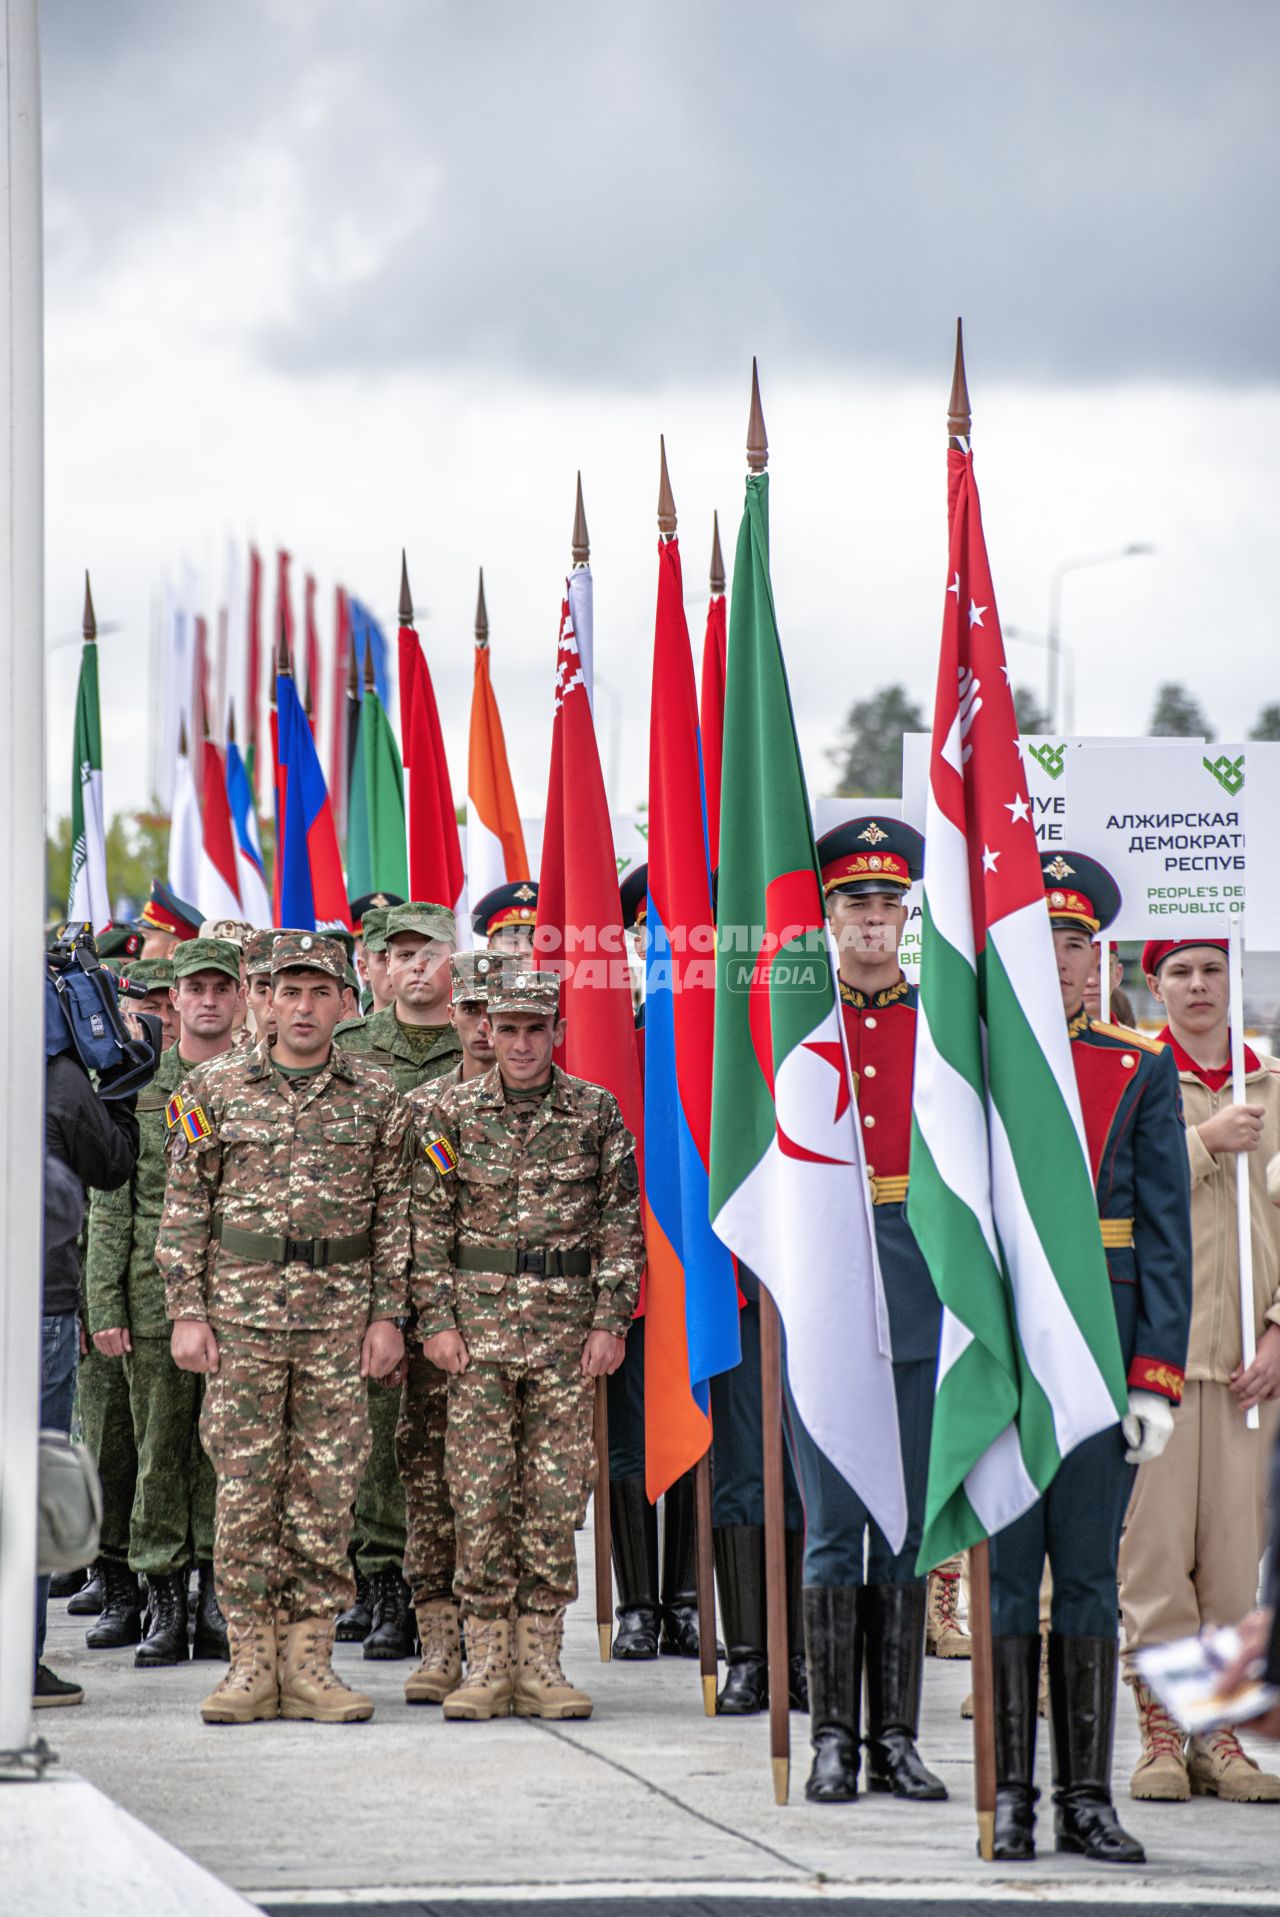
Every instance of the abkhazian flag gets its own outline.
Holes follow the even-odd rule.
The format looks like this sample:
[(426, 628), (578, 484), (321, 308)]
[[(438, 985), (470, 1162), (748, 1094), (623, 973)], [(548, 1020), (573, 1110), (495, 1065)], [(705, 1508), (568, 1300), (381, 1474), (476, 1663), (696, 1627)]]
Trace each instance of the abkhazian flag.
[(767, 474), (749, 476), (734, 568), (728, 639), (723, 753), (709, 1207), (715, 1232), (770, 1290), (784, 1325), (788, 1382), (796, 1409), (814, 1442), (857, 1492), (896, 1551), (905, 1535), (906, 1511), (887, 1314), (874, 1239), (870, 1192), (853, 1098), (813, 831), (769, 578)]
[(67, 918), (90, 923), (96, 934), (112, 924), (107, 877), (97, 647), (95, 639), (83, 643), (74, 723), (71, 807), (71, 858)]
[(908, 1217), (944, 1307), (923, 1543), (918, 1562), (922, 1570), (1005, 1527), (1035, 1503), (1072, 1447), (1118, 1421), (1126, 1407), (1125, 1381), (1088, 1155), (970, 450), (965, 444), (948, 450), (951, 538), (927, 805), (923, 922)]

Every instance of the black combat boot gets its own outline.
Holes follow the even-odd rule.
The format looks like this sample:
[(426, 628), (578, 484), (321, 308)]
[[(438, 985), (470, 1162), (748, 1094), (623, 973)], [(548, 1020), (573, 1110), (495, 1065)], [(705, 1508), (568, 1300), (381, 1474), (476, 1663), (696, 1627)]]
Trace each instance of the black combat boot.
[(50, 1578), (48, 1595), (51, 1600), (67, 1600), (80, 1593), (88, 1581), (90, 1572), (83, 1568), (68, 1572), (53, 1574)]
[(690, 1470), (667, 1490), (664, 1499), (660, 1653), (696, 1659), (700, 1654), (696, 1577), (696, 1508), (694, 1475)]
[(860, 1591), (857, 1587), (804, 1586), (802, 1602), (814, 1760), (805, 1793), (810, 1802), (850, 1802), (858, 1795), (861, 1672)]
[(364, 1642), (372, 1627), (373, 1596), (371, 1581), (353, 1564), (356, 1592), (353, 1604), (339, 1615), (335, 1628), (336, 1640), (343, 1642)]
[(998, 1861), (1029, 1861), (1035, 1857), (1035, 1806), (1039, 1794), (1033, 1785), (1041, 1637), (1037, 1634), (992, 1636), (996, 1798), (992, 1857)]
[(135, 1653), (134, 1664), (138, 1667), (168, 1666), (187, 1661), (189, 1655), (188, 1638), (188, 1574), (185, 1570), (174, 1574), (147, 1577), (148, 1601), (146, 1615), (146, 1633)]
[(1145, 1862), (1145, 1848), (1119, 1824), (1110, 1795), (1118, 1646), (1116, 1636), (1089, 1638), (1064, 1636), (1050, 1632), (1048, 1658), (1053, 1761), (1056, 1850), (1087, 1855), (1093, 1861), (1137, 1865)]
[(804, 1537), (802, 1532), (787, 1531), (784, 1538), (786, 1566), (786, 1591), (788, 1634), (788, 1680), (790, 1709), (805, 1712), (810, 1710), (810, 1699), (804, 1628), (803, 1583)]
[(719, 1714), (741, 1715), (758, 1713), (767, 1707), (768, 1697), (764, 1571), (764, 1536), (762, 1527), (756, 1526), (716, 1527), (713, 1536), (717, 1579), (727, 1647), (727, 1665), (724, 1684), (716, 1701)]
[(138, 1644), (142, 1636), (142, 1601), (137, 1577), (126, 1565), (110, 1560), (102, 1560), (104, 1599), (99, 1619), (86, 1633), (86, 1644), (90, 1649), (121, 1648)]
[(941, 1801), (947, 1797), (946, 1785), (922, 1763), (917, 1750), (923, 1673), (927, 1598), (926, 1584), (869, 1586), (864, 1590), (863, 1607), (868, 1700), (868, 1788), (913, 1801)]
[(412, 1607), (410, 1591), (399, 1569), (393, 1567), (376, 1575), (372, 1581), (374, 1601), (372, 1626), (364, 1641), (363, 1654), (367, 1660), (394, 1660), (413, 1656), (418, 1648), (416, 1620)]
[(217, 1600), (212, 1564), (202, 1563), (197, 1565), (197, 1597), (194, 1615), (193, 1659), (202, 1660), (230, 1661), (230, 1649), (226, 1623)]
[(100, 1559), (91, 1566), (86, 1579), (71, 1597), (67, 1606), (68, 1615), (81, 1616), (98, 1616), (101, 1612), (104, 1600), (103, 1563)]
[(657, 1513), (648, 1499), (643, 1476), (631, 1475), (610, 1482), (610, 1505), (612, 1558), (619, 1599), (616, 1612), (618, 1629), (613, 1641), (612, 1657), (624, 1660), (649, 1660), (657, 1657), (659, 1629)]

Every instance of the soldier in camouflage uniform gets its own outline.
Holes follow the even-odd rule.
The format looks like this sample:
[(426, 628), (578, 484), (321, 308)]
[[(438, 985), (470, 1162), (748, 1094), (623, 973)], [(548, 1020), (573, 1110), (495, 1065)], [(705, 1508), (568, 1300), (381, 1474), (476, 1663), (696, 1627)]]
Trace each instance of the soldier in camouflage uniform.
[(98, 1353), (122, 1364), (139, 1464), (129, 1530), (128, 1567), (147, 1581), (149, 1630), (134, 1656), (137, 1666), (167, 1665), (187, 1660), (188, 1572), (193, 1560), (199, 1570), (194, 1656), (227, 1659), (229, 1645), (212, 1583), (214, 1473), (197, 1435), (202, 1391), (199, 1375), (178, 1369), (172, 1360), (164, 1284), (155, 1266), (155, 1242), (166, 1191), (165, 1137), (177, 1122), (172, 1101), (193, 1069), (229, 1052), (237, 1010), (243, 1005), (238, 948), (227, 940), (204, 937), (182, 943), (173, 962), (173, 1005), (179, 1021), (179, 1041), (165, 1052), (154, 1080), (138, 1097), (140, 1149), (132, 1180), (116, 1191), (92, 1194), (86, 1274), (88, 1328)]
[(252, 1026), (255, 1040), (259, 1041), (271, 1035), (271, 953), (279, 933), (273, 929), (254, 931), (245, 942), (243, 957), (248, 1015), (247, 1024)]
[[(339, 1026), (336, 1038), (345, 1049), (369, 1055), (389, 1070), (399, 1092), (406, 1093), (451, 1072), (461, 1062), (462, 1048), (449, 1016), (449, 957), (455, 942), (455, 917), (448, 908), (422, 901), (388, 908), (379, 936), (386, 944), (387, 974), (394, 1001), (390, 1008)], [(401, 1379), (393, 1379), (394, 1390), (373, 1382), (368, 1391), (372, 1450), (356, 1499), (353, 1551), (357, 1580), (357, 1602), (338, 1624), (340, 1639), (364, 1641), (366, 1658), (397, 1659), (413, 1654), (416, 1636), (409, 1588), (402, 1573), (406, 1544), (405, 1500), (394, 1449)]]
[[(447, 1375), (427, 1359), (411, 1335), (395, 1445), (406, 1507), (405, 1577), (409, 1585), (422, 1649), (422, 1663), (404, 1684), (407, 1703), (440, 1703), (460, 1684), (462, 1668), (458, 1611), (453, 1595), (456, 1553), (454, 1516), (445, 1479), (445, 1442), (447, 1419)], [(449, 1014), (462, 1046), (461, 1062), (446, 1074), (427, 1083), (407, 1095), (417, 1134), (430, 1135), (432, 1111), (442, 1091), (483, 1075), (492, 1068), (495, 1056), (488, 1019), (488, 980), (495, 963), (487, 953), (468, 952), (451, 958), (452, 995)]]
[(169, 1180), (156, 1261), (165, 1280), (174, 1359), (184, 1369), (209, 1373), (200, 1431), (218, 1476), (214, 1571), (234, 1653), (231, 1671), (201, 1708), (205, 1721), (239, 1723), (279, 1716), (341, 1723), (373, 1715), (370, 1700), (345, 1688), (332, 1669), (333, 1620), (353, 1590), (346, 1552), (352, 1499), (368, 1449), (366, 1377), (392, 1371), (402, 1360), (408, 1257), (407, 1183), (408, 1113), (384, 1070), (333, 1045), (345, 961), (341, 947), (315, 933), (280, 936), (272, 953), (274, 1040), (194, 1072), (183, 1087), (179, 1120), (169, 1134)]
[[(414, 1249), (413, 1290), (426, 1357), (450, 1374), (446, 1473), (457, 1524), (458, 1562), (455, 1584), (467, 1636), (468, 1676), (444, 1703), (446, 1718), (475, 1720), (511, 1714), (557, 1718), (590, 1716), (591, 1699), (568, 1684), (559, 1665), (565, 1609), (578, 1593), (574, 1530), (589, 1465), (594, 1381), (620, 1365), (644, 1261), (635, 1149), (612, 1094), (553, 1067), (553, 1049), (563, 1039), (558, 977), (507, 958), (490, 978), (489, 1005), (497, 1065), (481, 1078), (442, 1091), (423, 1133), (415, 1132), (412, 1210)], [(513, 1671), (511, 1611), (516, 1612)]]

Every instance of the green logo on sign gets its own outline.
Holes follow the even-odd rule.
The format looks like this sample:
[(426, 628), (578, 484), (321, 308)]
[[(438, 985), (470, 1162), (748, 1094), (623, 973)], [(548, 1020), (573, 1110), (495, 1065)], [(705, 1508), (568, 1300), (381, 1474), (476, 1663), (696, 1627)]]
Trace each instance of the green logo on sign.
[(1031, 745), (1027, 749), (1030, 754), (1041, 766), (1044, 771), (1051, 779), (1056, 780), (1060, 777), (1064, 769), (1065, 745), (1053, 745), (1046, 743), (1039, 746)]
[(1218, 782), (1229, 796), (1235, 797), (1245, 784), (1244, 763), (1245, 756), (1243, 752), (1238, 759), (1232, 760), (1223, 753), (1213, 762), (1206, 757), (1202, 760), (1205, 768)]

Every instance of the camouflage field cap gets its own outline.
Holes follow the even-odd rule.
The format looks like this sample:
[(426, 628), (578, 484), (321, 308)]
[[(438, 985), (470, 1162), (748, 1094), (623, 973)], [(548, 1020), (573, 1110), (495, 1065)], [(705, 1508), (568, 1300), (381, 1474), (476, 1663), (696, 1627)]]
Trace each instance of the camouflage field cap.
[(199, 937), (227, 940), (242, 948), (246, 940), (253, 932), (253, 927), (246, 921), (233, 918), (204, 919), (199, 929)]
[(362, 916), (360, 935), (364, 951), (375, 953), (385, 952), (386, 948), (385, 922), (392, 908), (384, 906), (367, 908)]
[(491, 978), (499, 969), (499, 958), (486, 952), (469, 951), (452, 955), (450, 960), (451, 978), (451, 994), (453, 1003), (482, 1003), (488, 1000)]
[(240, 981), (240, 947), (228, 939), (201, 936), (184, 942), (173, 955), (172, 965), (175, 982), (200, 971), (214, 970)]
[(341, 943), (317, 933), (288, 931), (278, 934), (271, 956), (271, 976), (287, 970), (307, 969), (320, 971), (344, 984), (346, 973), (346, 956)]
[(243, 950), (244, 963), (247, 976), (252, 977), (269, 974), (271, 969), (271, 957), (274, 946), (280, 934), (276, 929), (253, 930), (246, 940)]
[(557, 1018), (560, 1010), (560, 976), (555, 970), (535, 969), (526, 962), (507, 960), (489, 973), (488, 1004), (490, 1015), (520, 1013)]
[(411, 933), (453, 945), (456, 937), (456, 924), (454, 912), (444, 905), (426, 902), (411, 902), (390, 909), (387, 913), (384, 928), (384, 940), (388, 942), (398, 934)]
[(344, 969), (343, 984), (359, 998), (361, 987), (358, 976), (352, 965), (348, 964)]
[(172, 957), (145, 959), (129, 959), (112, 962), (111, 969), (116, 971), (133, 983), (145, 985), (149, 991), (165, 990), (175, 982), (175, 965)]

